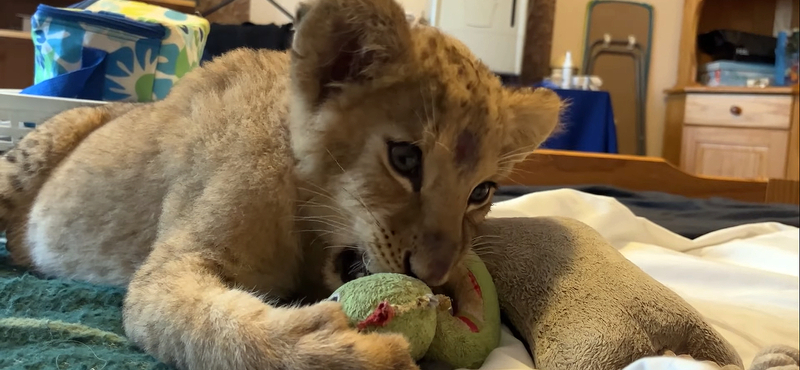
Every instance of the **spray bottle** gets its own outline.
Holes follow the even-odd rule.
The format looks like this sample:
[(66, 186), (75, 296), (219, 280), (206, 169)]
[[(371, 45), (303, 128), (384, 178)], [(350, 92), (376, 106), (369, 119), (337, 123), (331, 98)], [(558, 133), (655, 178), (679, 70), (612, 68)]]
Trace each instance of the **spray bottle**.
[(572, 69), (573, 71), (571, 52), (567, 50), (564, 61), (562, 65), (562, 69), (561, 78), (562, 76), (561, 85), (561, 89), (570, 89), (572, 84)]

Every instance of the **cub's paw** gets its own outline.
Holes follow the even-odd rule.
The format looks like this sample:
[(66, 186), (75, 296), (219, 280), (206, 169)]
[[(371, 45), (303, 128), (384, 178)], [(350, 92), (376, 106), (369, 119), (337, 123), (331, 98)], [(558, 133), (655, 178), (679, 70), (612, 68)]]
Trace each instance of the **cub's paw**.
[(298, 341), (296, 347), (301, 365), (294, 368), (301, 369), (364, 370), (420, 370), (411, 356), (408, 344), (404, 337), (400, 335), (382, 334), (373, 333), (365, 334), (349, 329), (347, 330), (320, 332), (305, 336)]
[(309, 370), (420, 370), (411, 356), (408, 343), (402, 335), (369, 333), (360, 333), (350, 327), (348, 318), (343, 313), (338, 303), (324, 302), (311, 306), (295, 309), (293, 313), (295, 323), (293, 332), (285, 334), (297, 340), (293, 344), (291, 362), (286, 364), (288, 368)]

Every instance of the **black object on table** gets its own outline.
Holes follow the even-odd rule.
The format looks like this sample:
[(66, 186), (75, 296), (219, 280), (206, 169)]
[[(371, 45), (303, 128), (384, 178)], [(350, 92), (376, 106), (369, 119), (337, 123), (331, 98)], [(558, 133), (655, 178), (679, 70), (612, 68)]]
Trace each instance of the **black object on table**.
[(251, 49), (286, 50), (290, 48), (294, 31), (292, 23), (281, 25), (272, 24), (264, 25), (258, 25), (248, 22), (239, 25), (211, 24), (207, 41), (201, 61), (205, 62), (234, 49), (246, 47)]

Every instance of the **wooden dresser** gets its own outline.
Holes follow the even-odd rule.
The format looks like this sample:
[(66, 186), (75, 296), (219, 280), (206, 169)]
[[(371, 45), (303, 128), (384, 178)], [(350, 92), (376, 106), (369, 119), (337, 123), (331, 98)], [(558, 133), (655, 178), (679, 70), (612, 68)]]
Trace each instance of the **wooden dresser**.
[[(685, 5), (677, 86), (667, 92), (667, 109), (664, 138), (664, 158), (692, 174), (747, 179), (800, 179), (798, 167), (798, 86), (758, 88), (734, 87), (706, 87), (697, 83), (697, 65), (710, 61), (696, 50), (696, 38), (698, 34), (721, 28), (733, 29), (767, 35), (772, 35), (778, 0), (686, 0)], [(794, 0), (792, 6), (792, 25), (797, 28), (798, 0)]]

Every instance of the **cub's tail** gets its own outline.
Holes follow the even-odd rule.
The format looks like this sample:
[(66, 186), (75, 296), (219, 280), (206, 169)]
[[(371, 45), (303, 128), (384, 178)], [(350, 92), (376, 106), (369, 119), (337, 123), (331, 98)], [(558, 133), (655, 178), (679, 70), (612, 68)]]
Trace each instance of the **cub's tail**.
[(101, 106), (75, 108), (61, 113), (48, 120), (26, 135), (14, 148), (3, 154), (0, 160), (0, 231), (5, 231), (14, 218), (26, 213), (36, 195), (53, 169), (92, 132), (107, 122), (131, 110), (136, 104), (110, 104)]

